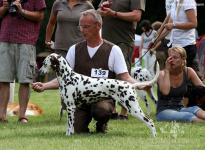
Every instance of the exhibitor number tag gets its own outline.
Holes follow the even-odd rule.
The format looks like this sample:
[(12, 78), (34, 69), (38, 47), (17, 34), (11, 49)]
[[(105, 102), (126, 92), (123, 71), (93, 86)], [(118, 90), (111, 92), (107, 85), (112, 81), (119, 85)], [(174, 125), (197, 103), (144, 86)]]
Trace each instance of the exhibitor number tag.
[(104, 70), (100, 69), (92, 68), (91, 73), (91, 77), (104, 78), (108, 78), (108, 75), (109, 71), (108, 70)]

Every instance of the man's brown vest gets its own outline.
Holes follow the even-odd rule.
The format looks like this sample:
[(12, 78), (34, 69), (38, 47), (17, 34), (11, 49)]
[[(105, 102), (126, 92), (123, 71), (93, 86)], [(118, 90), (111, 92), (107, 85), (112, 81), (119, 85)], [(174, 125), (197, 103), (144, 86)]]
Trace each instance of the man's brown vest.
[(87, 42), (85, 41), (79, 42), (81, 43), (76, 44), (75, 51), (75, 62), (74, 71), (81, 74), (89, 76), (91, 76), (91, 69), (93, 68), (105, 70), (109, 70), (109, 71), (108, 78), (115, 78), (115, 73), (111, 71), (109, 69), (108, 62), (110, 53), (113, 45), (112, 43), (105, 40), (104, 39), (103, 43), (98, 49), (92, 58), (90, 58), (87, 48)]

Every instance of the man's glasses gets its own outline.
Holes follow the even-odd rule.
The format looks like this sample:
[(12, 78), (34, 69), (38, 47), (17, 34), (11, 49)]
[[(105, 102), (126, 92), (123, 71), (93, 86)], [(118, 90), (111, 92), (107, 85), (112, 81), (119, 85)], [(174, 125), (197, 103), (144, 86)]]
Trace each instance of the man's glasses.
[(84, 29), (88, 29), (92, 27), (92, 26), (96, 24), (95, 22), (94, 24), (88, 25), (80, 25), (77, 27), (81, 30)]

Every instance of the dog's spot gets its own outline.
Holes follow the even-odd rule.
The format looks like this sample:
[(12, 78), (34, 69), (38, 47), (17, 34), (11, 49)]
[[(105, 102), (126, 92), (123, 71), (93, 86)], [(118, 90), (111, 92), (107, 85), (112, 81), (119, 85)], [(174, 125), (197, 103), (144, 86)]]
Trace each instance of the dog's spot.
[(110, 88), (115, 88), (115, 85), (111, 84)]
[(127, 91), (123, 91), (125, 92), (121, 92), (120, 97), (125, 97), (127, 95)]
[(87, 80), (83, 81), (83, 85), (85, 86), (86, 84), (90, 84), (92, 83), (88, 80), (90, 79), (85, 79)]
[(128, 99), (130, 101), (135, 101), (135, 97), (132, 95), (130, 95)]
[(94, 84), (93, 87), (98, 87), (98, 84)]
[(130, 111), (130, 109), (131, 107), (128, 100), (127, 101), (126, 99), (125, 104)]
[(110, 94), (114, 94), (115, 92), (115, 90), (109, 89)]
[(119, 86), (118, 89), (119, 92), (123, 92), (121, 91), (125, 88), (123, 86)]
[(84, 91), (83, 94), (83, 95), (88, 96), (94, 91), (90, 90), (86, 90), (88, 91)]
[(143, 120), (145, 120), (147, 122), (150, 120), (146, 117), (144, 117)]

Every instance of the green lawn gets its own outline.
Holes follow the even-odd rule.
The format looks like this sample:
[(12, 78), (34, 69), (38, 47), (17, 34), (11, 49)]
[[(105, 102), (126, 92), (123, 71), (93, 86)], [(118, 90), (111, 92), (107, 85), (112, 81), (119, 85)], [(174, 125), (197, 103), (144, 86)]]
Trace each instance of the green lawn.
[[(157, 138), (152, 138), (150, 131), (143, 123), (130, 116), (128, 121), (111, 120), (109, 123), (109, 129), (107, 134), (97, 134), (95, 133), (82, 135), (74, 135), (70, 137), (65, 136), (66, 124), (66, 115), (64, 115), (63, 120), (59, 121), (59, 112), (60, 104), (58, 91), (54, 90), (55, 91), (47, 91), (41, 94), (32, 91), (31, 96), (31, 101), (41, 106), (44, 111), (44, 115), (37, 117), (29, 117), (29, 123), (25, 125), (17, 124), (17, 117), (9, 117), (9, 124), (0, 124), (0, 150), (65, 150), (114, 150), (139, 150), (137, 149), (150, 150), (173, 150), (200, 149), (204, 149), (205, 145), (205, 124), (168, 123), (162, 123), (156, 122), (154, 108), (152, 105), (152, 112), (151, 117), (154, 121), (157, 129)], [(95, 122), (93, 121), (90, 125), (91, 130), (95, 132)], [(141, 104), (144, 110), (143, 102)], [(16, 100), (17, 95), (15, 95)]]

